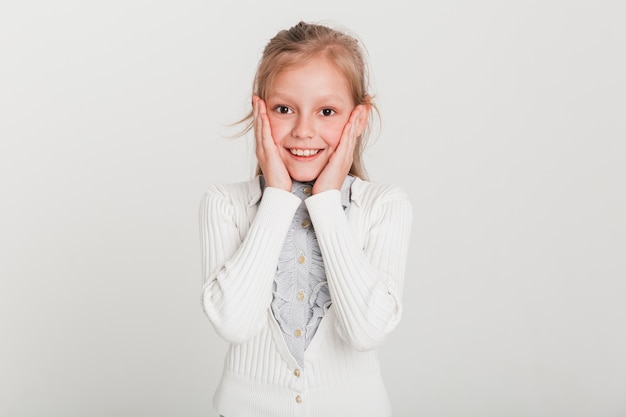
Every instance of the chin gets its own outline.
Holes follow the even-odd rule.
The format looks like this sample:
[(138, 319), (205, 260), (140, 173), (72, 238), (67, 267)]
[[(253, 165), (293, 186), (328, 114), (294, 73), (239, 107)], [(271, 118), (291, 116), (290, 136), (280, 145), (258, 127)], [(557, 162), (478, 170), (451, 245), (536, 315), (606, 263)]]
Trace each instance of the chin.
[(307, 182), (314, 181), (318, 176), (318, 174), (310, 173), (290, 173), (291, 179), (300, 182)]

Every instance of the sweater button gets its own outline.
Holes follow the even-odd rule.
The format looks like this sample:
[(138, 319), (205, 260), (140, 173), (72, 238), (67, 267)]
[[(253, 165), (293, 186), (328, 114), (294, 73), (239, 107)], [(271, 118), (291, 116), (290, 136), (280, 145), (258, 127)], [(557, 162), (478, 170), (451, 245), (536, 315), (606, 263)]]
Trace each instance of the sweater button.
[(296, 369), (294, 370), (294, 374), (296, 377), (300, 377), (301, 373), (300, 369)]
[(305, 297), (305, 295), (304, 291), (299, 291), (296, 295), (297, 300), (299, 301), (303, 301)]
[(302, 397), (299, 395), (298, 394), (295, 398), (295, 400), (297, 403), (301, 403), (302, 401)]
[(300, 338), (302, 335), (302, 330), (298, 328), (294, 331), (294, 335), (296, 338)]
[(301, 224), (302, 228), (307, 228), (309, 227), (311, 223), (309, 219), (306, 219), (302, 220)]
[(306, 262), (306, 257), (304, 255), (300, 255), (297, 260), (298, 260), (298, 263), (303, 264)]

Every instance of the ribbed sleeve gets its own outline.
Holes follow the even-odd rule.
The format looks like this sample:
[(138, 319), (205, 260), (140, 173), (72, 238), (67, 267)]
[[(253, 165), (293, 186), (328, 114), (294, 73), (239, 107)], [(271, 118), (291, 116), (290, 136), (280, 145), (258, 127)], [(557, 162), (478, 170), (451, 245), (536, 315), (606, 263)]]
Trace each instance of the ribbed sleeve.
[[(312, 220), (325, 264), (328, 283), (334, 308), (338, 317), (338, 331), (348, 344), (359, 350), (369, 350), (378, 346), (398, 323), (401, 315), (401, 296), (412, 218), (412, 209), (406, 194), (394, 187), (388, 187), (383, 193), (377, 192), (363, 195), (362, 206), (371, 205), (371, 216), (366, 219), (353, 218), (349, 221), (342, 209), (339, 190), (331, 190), (312, 196), (305, 201)], [(368, 236), (361, 246), (353, 230), (360, 230)]]
[(203, 276), (202, 304), (205, 312), (220, 336), (231, 343), (241, 343), (248, 340), (261, 330), (266, 321), (266, 314), (272, 298), (272, 284), (276, 271), (277, 260), (294, 213), (301, 202), (299, 198), (288, 192), (270, 187), (265, 188), (262, 199), (250, 224), (238, 218), (246, 214), (241, 212), (241, 202), (232, 200), (238, 196), (232, 194), (233, 189), (226, 190), (215, 186), (206, 192), (200, 206), (200, 221)]

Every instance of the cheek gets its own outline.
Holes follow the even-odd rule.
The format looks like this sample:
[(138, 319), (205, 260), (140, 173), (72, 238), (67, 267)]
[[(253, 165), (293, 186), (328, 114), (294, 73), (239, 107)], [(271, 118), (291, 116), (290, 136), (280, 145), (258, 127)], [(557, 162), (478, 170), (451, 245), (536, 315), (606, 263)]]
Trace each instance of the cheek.
[(328, 126), (325, 126), (322, 136), (327, 144), (331, 147), (335, 148), (340, 141), (345, 123), (338, 122), (338, 123), (329, 124)]
[(269, 118), (271, 131), (273, 139), (276, 143), (280, 143), (285, 136), (291, 131), (291, 127), (290, 127), (288, 122), (282, 119), (278, 118), (274, 118), (270, 116)]

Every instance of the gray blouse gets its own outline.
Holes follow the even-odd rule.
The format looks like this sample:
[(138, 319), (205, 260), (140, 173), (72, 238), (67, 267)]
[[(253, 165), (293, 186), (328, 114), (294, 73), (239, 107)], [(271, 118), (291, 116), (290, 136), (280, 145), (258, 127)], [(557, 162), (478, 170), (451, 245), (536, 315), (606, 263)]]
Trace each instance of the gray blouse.
[[(288, 348), (300, 366), (304, 368), (304, 353), (316, 332), (322, 318), (331, 304), (331, 299), (325, 273), (324, 264), (313, 226), (311, 222), (304, 200), (312, 194), (313, 182), (305, 183), (293, 181), (292, 193), (303, 200), (295, 214), (285, 239), (284, 245), (279, 258), (273, 288), (273, 298), (271, 309), (281, 329)], [(346, 214), (350, 203), (350, 188), (355, 177), (347, 176), (341, 188), (341, 200)], [(261, 178), (262, 190), (266, 186)]]

